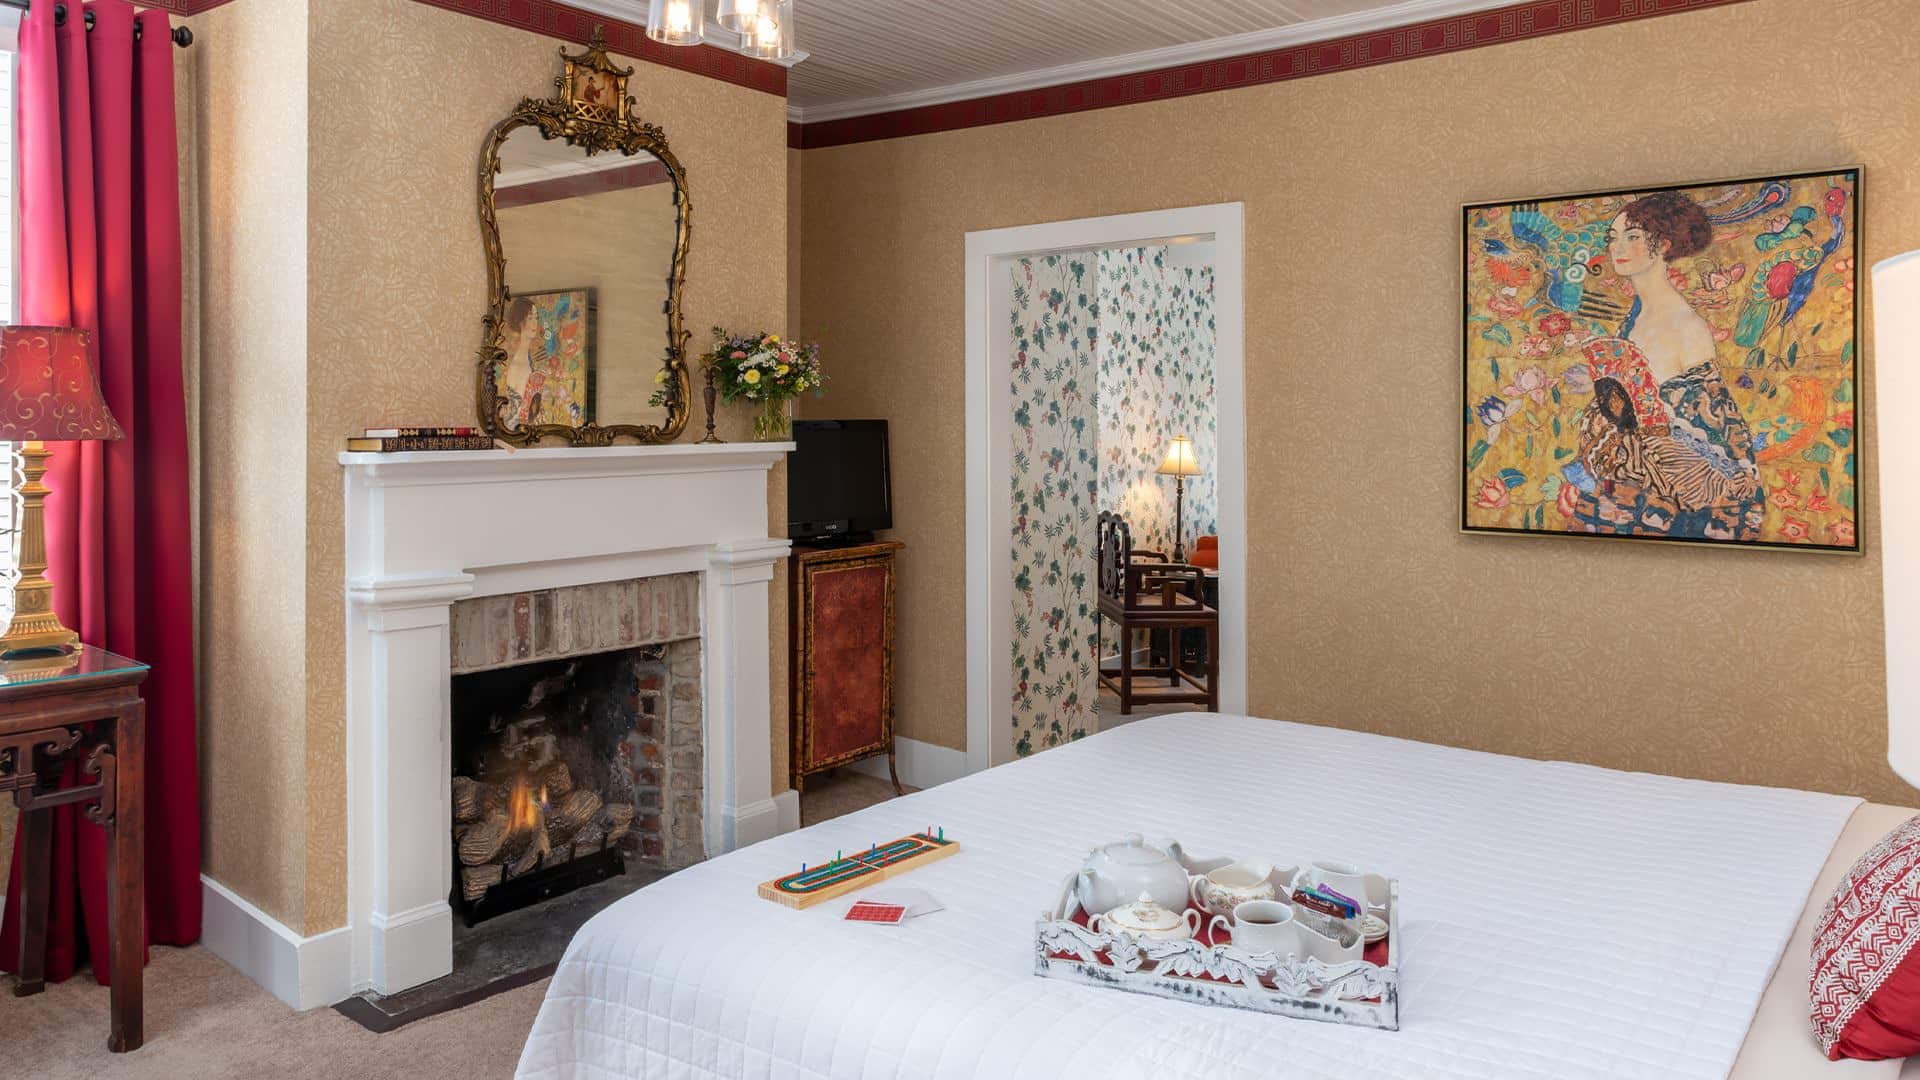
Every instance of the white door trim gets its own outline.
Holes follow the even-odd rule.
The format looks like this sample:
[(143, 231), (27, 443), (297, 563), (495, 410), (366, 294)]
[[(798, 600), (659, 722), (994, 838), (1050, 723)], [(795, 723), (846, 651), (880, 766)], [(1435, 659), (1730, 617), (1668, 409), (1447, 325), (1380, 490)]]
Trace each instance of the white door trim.
[(1220, 709), (1244, 714), (1247, 701), (1247, 522), (1244, 367), (1244, 208), (1238, 202), (967, 232), (965, 268), (966, 341), (967, 768), (974, 772), (1012, 759), (1010, 646), (1012, 634), (1011, 509), (1006, 480), (1011, 465), (1010, 342), (1003, 316), (1010, 292), (1006, 265), (1016, 257), (1047, 252), (1121, 247), (1178, 237), (1211, 235), (1215, 244), (1216, 379), (1221, 603)]

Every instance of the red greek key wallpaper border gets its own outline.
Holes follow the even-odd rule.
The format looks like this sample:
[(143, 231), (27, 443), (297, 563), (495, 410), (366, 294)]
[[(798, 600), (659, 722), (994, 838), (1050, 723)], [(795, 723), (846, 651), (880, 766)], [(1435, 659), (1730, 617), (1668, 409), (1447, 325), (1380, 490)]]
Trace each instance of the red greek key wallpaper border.
[[(786, 68), (709, 46), (687, 48), (662, 45), (646, 37), (644, 27), (612, 17), (585, 11), (554, 0), (413, 0), (423, 4), (582, 44), (587, 42), (595, 25), (603, 27), (610, 51), (782, 97), (786, 94)], [(233, 0), (152, 0), (151, 6), (186, 15), (199, 14)]]
[(1745, 0), (1533, 0), (1509, 6), (1258, 53), (893, 112), (789, 126), (789, 147), (810, 149), (962, 129), (1285, 81), (1622, 23), (1628, 21), (1730, 5)]

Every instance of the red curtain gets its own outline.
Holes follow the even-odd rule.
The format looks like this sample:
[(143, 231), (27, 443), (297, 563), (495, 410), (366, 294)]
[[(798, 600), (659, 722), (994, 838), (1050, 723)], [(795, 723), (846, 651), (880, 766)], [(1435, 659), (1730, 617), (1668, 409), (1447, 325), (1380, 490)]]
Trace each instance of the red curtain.
[[(90, 644), (147, 662), (146, 873), (148, 936), (154, 943), (187, 944), (199, 939), (201, 915), (200, 858), (187, 441), (181, 334), (182, 267), (172, 46), (165, 12), (137, 12), (127, 0), (71, 3), (64, 25), (54, 26), (55, 4), (35, 2), (22, 23), (17, 111), (21, 225), (21, 323), (92, 329), (104, 398), (128, 437), (117, 442), (52, 443), (45, 526), (56, 610)], [(50, 980), (66, 979), (89, 957), (108, 957), (104, 832), (64, 806), (56, 819), (46, 971)], [(19, 861), (16, 847), (0, 940), (0, 968), (17, 966)]]

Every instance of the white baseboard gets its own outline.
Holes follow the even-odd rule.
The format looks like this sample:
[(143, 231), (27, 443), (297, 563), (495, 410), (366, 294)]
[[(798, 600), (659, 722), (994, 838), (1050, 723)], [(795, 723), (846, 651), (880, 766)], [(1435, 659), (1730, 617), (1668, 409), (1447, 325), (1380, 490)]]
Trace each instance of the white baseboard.
[(799, 798), (797, 791), (787, 790), (775, 794), (768, 799), (755, 802), (730, 813), (724, 810), (734, 824), (737, 847), (743, 847), (777, 835), (797, 830), (800, 826)]
[[(901, 783), (906, 786), (925, 789), (960, 778), (968, 773), (967, 752), (913, 739), (896, 737), (895, 744), (898, 772)], [(888, 763), (883, 755), (856, 762), (852, 767), (858, 771), (885, 779), (888, 775)]]
[(295, 1009), (304, 1010), (332, 1004), (352, 995), (351, 932), (344, 927), (309, 937), (299, 935), (210, 877), (202, 874), (203, 898), (202, 943), (213, 953)]
[(453, 914), (448, 901), (439, 901), (397, 914), (384, 916), (377, 911), (370, 913), (368, 939), (371, 952), (373, 976), (371, 990), (382, 995), (397, 993), (448, 975), (452, 970), (452, 940)]
[(774, 794), (773, 799), (777, 813), (777, 825), (780, 832), (785, 833), (798, 830), (801, 826), (799, 792), (790, 789)]

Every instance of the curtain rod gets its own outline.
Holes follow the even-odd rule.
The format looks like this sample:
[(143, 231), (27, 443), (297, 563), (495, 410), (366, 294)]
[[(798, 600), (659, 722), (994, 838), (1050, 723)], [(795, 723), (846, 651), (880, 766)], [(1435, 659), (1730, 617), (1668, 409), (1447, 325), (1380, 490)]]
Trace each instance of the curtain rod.
[[(170, 36), (176, 46), (183, 48), (193, 45), (194, 37), (190, 29), (184, 26), (172, 29)], [(55, 26), (64, 24), (68, 9), (66, 3), (55, 3), (54, 8)], [(17, 8), (23, 11), (30, 9), (32, 0), (0, 0), (0, 6), (8, 6)], [(87, 28), (91, 30), (94, 25), (94, 14), (89, 11), (84, 15)], [(141, 37), (142, 25), (136, 23), (135, 30), (136, 41)]]

